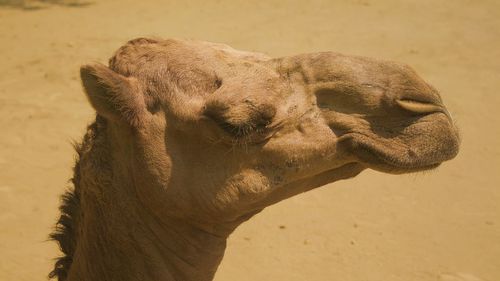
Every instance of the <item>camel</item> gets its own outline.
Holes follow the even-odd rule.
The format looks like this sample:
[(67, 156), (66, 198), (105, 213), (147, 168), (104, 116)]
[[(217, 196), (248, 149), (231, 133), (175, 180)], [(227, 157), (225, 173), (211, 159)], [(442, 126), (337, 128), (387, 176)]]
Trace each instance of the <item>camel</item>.
[(96, 119), (88, 128), (82, 142), (76, 146), (77, 157), (71, 189), (63, 195), (60, 217), (51, 238), (58, 242), (62, 253), (49, 277), (62, 281), (163, 280), (205, 281), (212, 280), (225, 252), (227, 237), (241, 224), (269, 206), (290, 197), (336, 181), (354, 177), (367, 168), (391, 174), (400, 174), (432, 169), (458, 155), (460, 135), (437, 90), (421, 79), (411, 67), (400, 63), (327, 52), (272, 58), (262, 54), (236, 50), (226, 45), (190, 40), (137, 38), (119, 48), (109, 61), (109, 66), (97, 63), (82, 66), (80, 70), (84, 91), (96, 114)]

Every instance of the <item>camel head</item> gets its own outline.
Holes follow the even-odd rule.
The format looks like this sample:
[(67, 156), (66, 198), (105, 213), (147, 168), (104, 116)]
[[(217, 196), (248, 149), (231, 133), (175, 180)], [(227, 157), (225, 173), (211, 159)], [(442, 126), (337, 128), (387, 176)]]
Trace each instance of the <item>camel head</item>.
[(109, 67), (99, 64), (82, 66), (81, 72), (84, 88), (91, 104), (106, 123), (112, 159), (117, 161), (114, 174), (127, 176), (141, 202), (159, 217), (183, 219), (203, 226), (216, 225), (229, 231), (267, 206), (299, 193), (342, 179), (353, 177), (366, 168), (394, 174), (406, 173), (431, 169), (456, 156), (459, 146), (458, 132), (436, 89), (425, 82), (408, 66), (392, 62), (327, 52), (276, 58), (270, 58), (261, 54), (238, 51), (225, 45), (194, 41), (141, 39), (129, 41), (109, 61)]

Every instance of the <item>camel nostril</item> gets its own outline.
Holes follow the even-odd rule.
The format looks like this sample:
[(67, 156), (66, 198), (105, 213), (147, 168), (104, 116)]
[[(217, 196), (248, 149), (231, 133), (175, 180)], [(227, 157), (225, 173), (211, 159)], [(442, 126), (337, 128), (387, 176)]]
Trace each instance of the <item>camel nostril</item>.
[(442, 112), (446, 112), (446, 111), (443, 106), (437, 104), (417, 101), (406, 99), (400, 99), (395, 102), (402, 108), (410, 112), (422, 114), (427, 113)]

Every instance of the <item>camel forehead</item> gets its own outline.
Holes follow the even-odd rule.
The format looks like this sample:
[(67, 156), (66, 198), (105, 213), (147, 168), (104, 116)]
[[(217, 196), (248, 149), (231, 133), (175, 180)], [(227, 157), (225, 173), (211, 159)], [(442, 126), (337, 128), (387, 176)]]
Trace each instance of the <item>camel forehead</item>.
[(270, 58), (262, 54), (237, 50), (227, 45), (202, 41), (171, 39), (164, 40), (143, 38), (139, 38), (130, 41), (126, 44), (118, 49), (114, 56), (109, 61), (110, 67), (117, 72), (127, 76), (131, 75), (144, 74), (148, 72), (154, 72), (157, 74), (158, 70), (168, 68), (171, 70), (193, 69), (206, 70), (223, 68), (228, 66), (228, 62), (232, 66), (242, 65), (249, 62), (262, 62)]

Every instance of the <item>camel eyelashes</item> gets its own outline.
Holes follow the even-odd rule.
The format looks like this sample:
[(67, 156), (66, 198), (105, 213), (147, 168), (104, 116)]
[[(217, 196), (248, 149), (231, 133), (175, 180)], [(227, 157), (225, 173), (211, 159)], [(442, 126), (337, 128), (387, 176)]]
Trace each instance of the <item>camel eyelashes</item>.
[(264, 105), (251, 107), (245, 106), (239, 110), (229, 110), (229, 108), (218, 102), (213, 102), (206, 107), (204, 115), (212, 120), (225, 132), (233, 138), (243, 138), (258, 133), (262, 133), (266, 132), (267, 127), (271, 124), (276, 112), (274, 107)]
[(257, 124), (253, 124), (249, 119), (247, 122), (236, 122), (230, 118), (226, 117), (223, 115), (217, 114), (213, 111), (207, 110), (204, 115), (214, 121), (217, 125), (220, 128), (226, 133), (232, 137), (237, 138), (242, 138), (251, 134), (258, 126)]
[(256, 131), (256, 127), (252, 123), (238, 124), (232, 124), (224, 121), (218, 122), (216, 121), (221, 128), (227, 133), (236, 138), (242, 138), (247, 136)]

